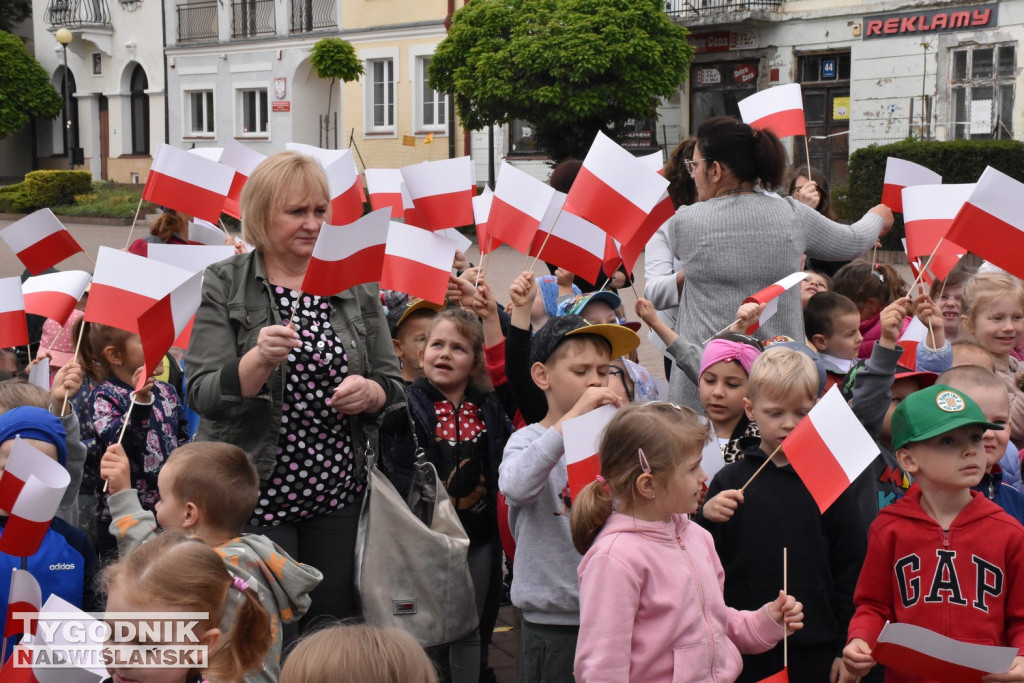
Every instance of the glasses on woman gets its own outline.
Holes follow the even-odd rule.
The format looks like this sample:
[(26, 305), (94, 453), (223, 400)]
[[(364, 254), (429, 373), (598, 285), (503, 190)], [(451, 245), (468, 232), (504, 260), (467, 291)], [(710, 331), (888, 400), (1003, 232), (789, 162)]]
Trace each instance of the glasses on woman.
[(692, 176), (696, 170), (697, 166), (702, 162), (708, 162), (715, 161), (712, 159), (691, 159), (689, 160), (684, 160), (684, 165), (688, 173)]
[(624, 388), (628, 402), (633, 402), (634, 397), (632, 392), (629, 387), (625, 373), (622, 369), (615, 367), (609, 367), (608, 375), (618, 377)]

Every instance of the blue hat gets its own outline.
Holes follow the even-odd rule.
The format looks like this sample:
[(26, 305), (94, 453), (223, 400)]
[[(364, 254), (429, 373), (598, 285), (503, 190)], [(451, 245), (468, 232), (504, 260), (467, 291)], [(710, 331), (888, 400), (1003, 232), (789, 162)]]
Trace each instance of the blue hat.
[(26, 439), (33, 439), (50, 443), (57, 447), (58, 461), (62, 466), (66, 466), (67, 454), (66, 433), (61, 421), (46, 410), (30, 406), (21, 406), (0, 414), (0, 444), (19, 436)]
[(599, 290), (595, 292), (575, 296), (563, 301), (559, 305), (559, 315), (581, 315), (586, 306), (592, 302), (601, 301), (605, 302), (613, 311), (621, 305), (621, 300), (619, 296), (607, 290)]

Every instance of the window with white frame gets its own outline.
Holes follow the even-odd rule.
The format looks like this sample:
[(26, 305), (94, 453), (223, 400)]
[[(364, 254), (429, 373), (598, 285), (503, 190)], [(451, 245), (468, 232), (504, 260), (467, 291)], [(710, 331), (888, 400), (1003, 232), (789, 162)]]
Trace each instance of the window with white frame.
[(238, 91), (240, 100), (238, 111), (240, 112), (239, 129), (238, 133), (242, 135), (263, 136), (268, 132), (269, 122), (268, 92), (265, 88), (246, 88)]
[(1015, 43), (976, 45), (950, 49), (951, 79), (951, 113), (954, 139), (1013, 139), (1013, 112), (1015, 80)]
[(430, 55), (416, 58), (415, 75), (416, 103), (417, 115), (415, 126), (417, 131), (445, 133), (447, 121), (447, 94), (436, 91), (430, 87), (428, 70), (431, 62)]
[(215, 133), (214, 114), (214, 95), (213, 90), (195, 90), (186, 92), (185, 100), (189, 109), (188, 114), (189, 127), (186, 131), (186, 136), (193, 137), (209, 137)]
[(370, 59), (368, 63), (367, 73), (369, 81), (369, 123), (368, 130), (372, 132), (394, 132), (395, 126), (395, 92), (394, 59)]

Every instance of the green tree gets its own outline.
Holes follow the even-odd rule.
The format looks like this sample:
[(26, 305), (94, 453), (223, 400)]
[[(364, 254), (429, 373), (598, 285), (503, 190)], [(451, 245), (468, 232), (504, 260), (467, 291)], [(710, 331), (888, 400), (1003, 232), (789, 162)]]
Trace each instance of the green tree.
[(32, 14), (31, 0), (0, 0), (0, 31), (4, 31), (11, 32), (20, 23)]
[(364, 72), (363, 66), (351, 44), (341, 38), (325, 38), (316, 42), (311, 49), (310, 63), (314, 71), (319, 78), (330, 78), (327, 113), (324, 124), (325, 132), (330, 130), (329, 122), (333, 97), (333, 89), (337, 80), (348, 82), (355, 80)]
[(458, 114), (464, 126), (473, 130), (518, 119), (531, 122), (540, 145), (556, 160), (585, 154), (599, 129), (614, 139), (619, 139), (629, 118), (655, 118), (659, 101), (677, 91), (686, 76), (693, 53), (686, 29), (671, 22), (664, 11), (663, 0), (471, 0), (454, 14), (448, 36), (437, 47), (430, 66), (430, 84), (435, 90), (454, 93)]
[(34, 117), (53, 117), (60, 113), (64, 103), (59, 93), (50, 85), (47, 73), (35, 58), (28, 51), (22, 39), (7, 32), (0, 30), (0, 138), (6, 137), (20, 130)]

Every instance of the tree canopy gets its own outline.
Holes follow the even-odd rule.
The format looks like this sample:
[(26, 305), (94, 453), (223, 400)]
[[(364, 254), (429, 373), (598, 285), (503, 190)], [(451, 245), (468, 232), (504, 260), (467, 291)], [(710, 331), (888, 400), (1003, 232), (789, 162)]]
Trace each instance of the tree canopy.
[(33, 55), (29, 53), (22, 39), (7, 32), (0, 30), (0, 139), (21, 130), (33, 117), (53, 117), (60, 113), (64, 103), (62, 97), (49, 82), (49, 76)]
[(0, 31), (4, 31), (11, 32), (20, 23), (29, 17), (32, 11), (31, 0), (0, 0)]
[(659, 101), (675, 92), (685, 79), (693, 53), (686, 28), (673, 24), (663, 10), (663, 0), (471, 0), (454, 14), (449, 34), (436, 50), (429, 68), (431, 88), (454, 93), (457, 110), (463, 125), (473, 130), (518, 119), (530, 122), (541, 147), (557, 160), (584, 154), (600, 129), (615, 140), (622, 134), (626, 121), (632, 118), (655, 118)]

